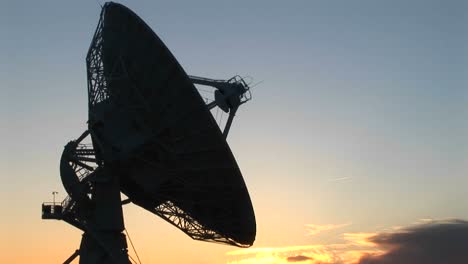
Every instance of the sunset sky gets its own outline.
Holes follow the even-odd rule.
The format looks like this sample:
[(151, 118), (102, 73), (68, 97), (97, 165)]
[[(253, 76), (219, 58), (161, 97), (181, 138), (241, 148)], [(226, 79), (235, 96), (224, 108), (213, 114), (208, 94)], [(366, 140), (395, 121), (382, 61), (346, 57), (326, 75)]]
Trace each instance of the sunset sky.
[[(253, 83), (262, 82), (252, 90), (253, 100), (240, 108), (228, 138), (249, 190), (257, 218), (257, 237), (253, 247), (246, 249), (195, 241), (161, 219), (134, 205), (124, 206), (125, 222), (142, 263), (248, 264), (253, 263), (343, 264), (434, 263), (468, 263), (468, 175), (468, 1), (458, 1), (383, 1), (377, 0), (333, 1), (152, 1), (121, 1), (139, 15), (161, 38), (189, 74), (226, 80), (236, 74), (253, 77)], [(58, 162), (64, 145), (81, 134), (87, 127), (87, 91), (85, 57), (99, 17), (100, 8), (96, 0), (76, 1), (19, 1), (0, 2), (0, 81), (1, 85), (0, 110), (0, 163), (2, 168), (0, 190), (0, 263), (61, 263), (79, 247), (82, 232), (63, 222), (41, 220), (41, 202), (52, 200), (52, 191), (58, 191), (57, 201), (67, 197), (60, 180)]]

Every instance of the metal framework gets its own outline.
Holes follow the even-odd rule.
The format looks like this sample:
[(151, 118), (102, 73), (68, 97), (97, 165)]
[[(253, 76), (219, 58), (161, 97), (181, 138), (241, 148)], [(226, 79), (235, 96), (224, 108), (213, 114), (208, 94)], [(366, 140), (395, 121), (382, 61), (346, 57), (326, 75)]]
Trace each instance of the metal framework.
[[(69, 196), (61, 203), (42, 203), (42, 218), (62, 220), (82, 230), (84, 234), (80, 248), (64, 262), (70, 262), (79, 255), (81, 264), (113, 263), (124, 264), (130, 263), (127, 252), (122, 211), (122, 205), (132, 202), (156, 214), (194, 239), (245, 247), (251, 246), (255, 237), (255, 221), (249, 197), (239, 170), (225, 141), (238, 108), (251, 99), (250, 87), (239, 75), (226, 80), (218, 80), (186, 75), (164, 45), (154, 33), (153, 40), (167, 60), (159, 63), (169, 65), (166, 75), (180, 74), (175, 80), (183, 84), (186, 78), (189, 83), (186, 96), (195, 102), (181, 112), (174, 111), (165, 119), (157, 119), (170, 110), (170, 105), (178, 103), (167, 99), (177, 100), (177, 96), (157, 97), (152, 87), (141, 87), (136, 80), (125, 54), (107, 50), (114, 43), (106, 43), (106, 34), (114, 34), (112, 30), (106, 29), (106, 17), (108, 10), (118, 9), (114, 16), (125, 14), (124, 18), (129, 19), (127, 27), (143, 28), (144, 33), (153, 32), (133, 12), (118, 4), (106, 3), (103, 7), (97, 27), (86, 58), (89, 114), (88, 129), (79, 137), (66, 145), (61, 158), (60, 172), (63, 184)], [(211, 199), (211, 193), (201, 190), (211, 183), (202, 182), (205, 186), (189, 183), (183, 178), (187, 174), (209, 170), (223, 173), (228, 170), (231, 180), (224, 185), (217, 183), (221, 189), (216, 189), (218, 196), (223, 189), (235, 188), (228, 184), (238, 185), (239, 195), (247, 206), (248, 223), (250, 227), (246, 235), (236, 237), (231, 227), (236, 225), (231, 218), (230, 208), (223, 208), (216, 219), (210, 219), (193, 209), (189, 196), (178, 197), (170, 192), (185, 192), (184, 186), (188, 185), (192, 188), (199, 188), (206, 199)], [(128, 191), (125, 181), (133, 180), (125, 173), (119, 173), (119, 167), (136, 167), (143, 164), (149, 168), (159, 169), (160, 156), (168, 153), (180, 159), (187, 157), (195, 159), (205, 152), (210, 154), (205, 157), (215, 159), (221, 156), (223, 160), (208, 167), (198, 167), (189, 162), (179, 162), (175, 168), (166, 169), (166, 175), (156, 175), (172, 182), (170, 186), (160, 185), (153, 197), (141, 196), (135, 198), (130, 195), (128, 200), (120, 201), (120, 191)], [(165, 138), (169, 126), (190, 119), (195, 111), (207, 112), (216, 106), (230, 115), (223, 130), (202, 113), (199, 118), (204, 124), (186, 123), (187, 128), (177, 137), (171, 138), (171, 142), (178, 142), (172, 149), (159, 140), (155, 143), (151, 138)], [(200, 95), (194, 96), (191, 89), (196, 84), (214, 87), (214, 100), (197, 106), (197, 100), (202, 101)], [(212, 145), (199, 147), (197, 136), (213, 136)], [(161, 128), (154, 129), (154, 119), (166, 122)], [(164, 106), (154, 111), (155, 103), (148, 100), (155, 100)], [(84, 139), (89, 137), (92, 144), (84, 144)], [(126, 95), (121, 94), (120, 86), (124, 86)], [(114, 119), (107, 120), (108, 113), (112, 113)], [(224, 225), (229, 225), (227, 229), (218, 228)], [(114, 111), (118, 111), (123, 116), (117, 116)], [(191, 189), (192, 194), (200, 191)], [(122, 16), (115, 20), (121, 22)], [(133, 96), (131, 101), (126, 96)]]
[(88, 55), (86, 59), (87, 68), (88, 90), (88, 100), (89, 108), (109, 98), (109, 94), (107, 88), (107, 83), (106, 78), (104, 72), (104, 64), (102, 59), (103, 45), (103, 41), (102, 33), (104, 25), (104, 12), (102, 12), (100, 19), (89, 49)]
[(190, 80), (195, 84), (196, 84), (214, 87), (216, 90), (214, 94), (215, 99), (211, 102), (207, 103), (207, 108), (211, 109), (217, 106), (223, 111), (230, 114), (224, 128), (223, 133), (224, 137), (226, 138), (229, 132), (234, 117), (240, 105), (241, 105), (252, 99), (249, 85), (245, 82), (243, 78), (237, 75), (227, 80), (216, 80), (202, 77), (194, 76), (189, 76)]
[(249, 247), (246, 245), (242, 245), (231, 239), (218, 233), (203, 226), (194, 219), (188, 214), (171, 202), (167, 201), (168, 202), (163, 203), (157, 207), (151, 210), (151, 211), (165, 220), (178, 228), (193, 239), (203, 241), (213, 242), (217, 243), (228, 244), (241, 247)]
[[(103, 163), (96, 158), (94, 146), (80, 143), (91, 134), (88, 129), (78, 138), (70, 142), (66, 145), (61, 158), (61, 176), (64, 187), (69, 195), (60, 203), (42, 203), (42, 219), (62, 220), (84, 232), (80, 248), (71, 255), (64, 263), (71, 263), (77, 256), (81, 256), (80, 263), (108, 263), (129, 264), (125, 235), (121, 232), (124, 230), (119, 187), (116, 183), (117, 177), (110, 177)], [(108, 211), (105, 216), (100, 216), (100, 211), (104, 209)]]

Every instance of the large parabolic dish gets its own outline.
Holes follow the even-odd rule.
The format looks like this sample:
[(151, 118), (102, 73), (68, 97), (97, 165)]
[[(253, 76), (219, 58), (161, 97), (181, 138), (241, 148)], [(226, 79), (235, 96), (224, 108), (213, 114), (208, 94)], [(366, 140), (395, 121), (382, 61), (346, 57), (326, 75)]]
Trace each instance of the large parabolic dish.
[(247, 189), (236, 161), (221, 131), (192, 82), (169, 50), (147, 24), (128, 8), (116, 3), (106, 3), (102, 10), (99, 22), (86, 59), (88, 78), (89, 114), (89, 125), (97, 160), (109, 167), (120, 177), (121, 191), (134, 203), (159, 216), (175, 226), (194, 239), (224, 243), (245, 247), (253, 244), (256, 232), (255, 216)]

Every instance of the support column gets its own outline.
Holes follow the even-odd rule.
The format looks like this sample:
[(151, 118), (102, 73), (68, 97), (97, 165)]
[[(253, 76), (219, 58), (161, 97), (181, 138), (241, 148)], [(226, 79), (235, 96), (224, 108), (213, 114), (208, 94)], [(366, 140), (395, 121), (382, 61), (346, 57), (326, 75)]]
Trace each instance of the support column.
[(130, 264), (128, 256), (126, 238), (123, 233), (124, 225), (120, 193), (119, 178), (117, 175), (109, 175), (113, 172), (104, 169), (103, 173), (93, 180), (92, 200), (92, 206), (89, 208), (85, 233), (83, 235), (80, 247), (80, 264), (109, 264), (113, 263), (118, 264)]

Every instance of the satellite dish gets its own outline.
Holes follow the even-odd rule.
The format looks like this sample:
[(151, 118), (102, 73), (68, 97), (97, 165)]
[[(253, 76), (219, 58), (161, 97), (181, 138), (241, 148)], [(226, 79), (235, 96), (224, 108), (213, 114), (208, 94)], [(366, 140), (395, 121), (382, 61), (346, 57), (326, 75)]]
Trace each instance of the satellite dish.
[[(42, 218), (63, 220), (84, 231), (80, 247), (65, 263), (69, 263), (79, 255), (81, 263), (129, 263), (122, 209), (122, 205), (131, 202), (157, 215), (178, 228), (193, 239), (227, 244), (246, 248), (254, 243), (256, 232), (255, 216), (247, 189), (236, 161), (226, 141), (227, 136), (237, 109), (251, 98), (248, 84), (238, 76), (225, 80), (215, 80), (187, 75), (168, 49), (147, 24), (128, 8), (120, 4), (109, 2), (102, 7), (99, 22), (86, 58), (88, 86), (88, 129), (77, 138), (65, 146), (60, 163), (60, 174), (63, 185), (69, 196), (60, 204), (43, 203)], [(225, 128), (221, 129), (209, 111), (217, 106), (229, 115)], [(205, 102), (193, 84), (212, 86), (215, 90), (213, 102)], [(121, 201), (120, 192), (128, 196), (127, 200)]]

